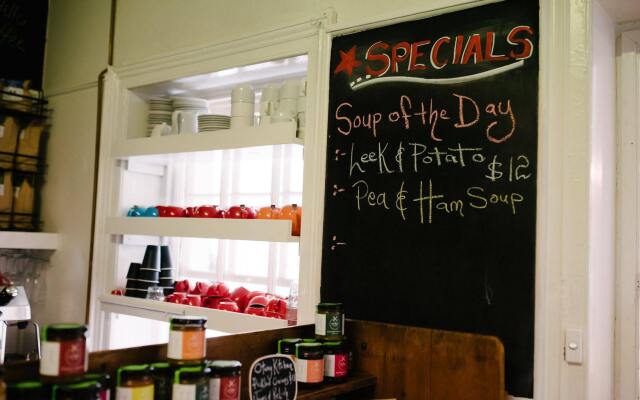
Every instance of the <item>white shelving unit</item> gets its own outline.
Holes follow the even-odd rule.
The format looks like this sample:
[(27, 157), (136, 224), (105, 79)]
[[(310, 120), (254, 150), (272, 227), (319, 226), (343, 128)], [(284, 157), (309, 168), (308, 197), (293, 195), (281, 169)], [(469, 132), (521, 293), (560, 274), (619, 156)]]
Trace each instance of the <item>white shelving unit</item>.
[(59, 235), (54, 233), (31, 232), (9, 231), (0, 231), (0, 248), (7, 249), (21, 249), (44, 250), (55, 250), (59, 248), (60, 239)]
[(116, 142), (113, 148), (113, 156), (119, 158), (125, 158), (133, 156), (178, 153), (215, 150), (233, 149), (262, 146), (288, 144), (303, 144), (303, 140), (296, 137), (296, 122), (284, 122), (261, 126), (232, 129), (203, 133), (173, 135), (149, 138), (124, 139)]
[(151, 300), (112, 295), (104, 295), (99, 298), (105, 311), (168, 322), (170, 316), (189, 315), (194, 315), (207, 317), (207, 328), (228, 333), (239, 333), (263, 330), (284, 328), (288, 324), (286, 320), (256, 316), (233, 312), (217, 310), (203, 307), (198, 307)]
[(183, 237), (206, 238), (275, 242), (299, 242), (299, 237), (291, 235), (292, 223), (288, 220), (232, 219), (204, 218), (167, 218), (145, 217), (112, 217), (107, 219), (106, 232), (112, 234), (154, 236)]

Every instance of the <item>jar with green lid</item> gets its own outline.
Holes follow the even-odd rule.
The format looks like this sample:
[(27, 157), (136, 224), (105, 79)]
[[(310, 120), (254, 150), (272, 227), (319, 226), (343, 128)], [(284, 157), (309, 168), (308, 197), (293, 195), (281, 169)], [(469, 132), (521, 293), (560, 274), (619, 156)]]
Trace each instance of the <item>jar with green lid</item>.
[(163, 362), (165, 363), (154, 363), (150, 365), (155, 387), (154, 394), (154, 400), (172, 400), (172, 391), (174, 371), (173, 367), (169, 363)]
[(304, 341), (300, 338), (285, 338), (278, 340), (278, 348), (277, 350), (278, 354), (282, 354), (289, 355), (295, 358), (295, 345)]
[(330, 382), (338, 382), (342, 381), (347, 377), (349, 369), (349, 356), (342, 341), (335, 341), (331, 342), (327, 342), (323, 343), (324, 347), (324, 379)]
[(52, 383), (65, 383), (82, 380), (87, 368), (86, 333), (88, 328), (84, 325), (78, 324), (54, 324), (42, 327), (41, 342), (40, 374), (43, 382)]
[(172, 393), (173, 399), (190, 400), (209, 400), (209, 377), (211, 373), (210, 367), (202, 366), (189, 366), (187, 367), (180, 367), (175, 372)]
[(211, 372), (209, 383), (210, 397), (212, 399), (229, 400), (240, 400), (241, 386), (241, 371), (242, 365), (239, 361), (233, 360), (218, 360), (210, 362), (209, 365)]
[(315, 318), (315, 335), (316, 339), (324, 341), (331, 341), (342, 340), (344, 335), (344, 311), (342, 303), (319, 303), (317, 307)]
[(101, 400), (102, 385), (98, 381), (90, 380), (77, 383), (54, 385), (53, 389), (52, 400)]
[(170, 323), (170, 329), (169, 342), (167, 352), (167, 357), (171, 363), (179, 365), (190, 364), (201, 364), (204, 360), (206, 356), (206, 326), (207, 318), (196, 316), (181, 316), (171, 318)]
[(315, 387), (323, 382), (324, 374), (324, 351), (322, 343), (303, 343), (305, 342), (296, 344), (296, 357), (295, 361), (296, 365), (296, 374), (297, 380), (302, 388), (309, 387)]
[(99, 400), (110, 400), (111, 396), (111, 392), (113, 387), (112, 379), (110, 375), (106, 373), (87, 373), (84, 377), (85, 380), (90, 381), (95, 381), (99, 382), (101, 386)]
[(7, 400), (23, 400), (27, 399), (32, 400), (44, 400), (47, 398), (45, 389), (41, 381), (25, 381), (7, 385)]
[(141, 365), (130, 365), (122, 367), (117, 370), (117, 379), (116, 398), (119, 400), (154, 400), (154, 384), (149, 365), (145, 364)]

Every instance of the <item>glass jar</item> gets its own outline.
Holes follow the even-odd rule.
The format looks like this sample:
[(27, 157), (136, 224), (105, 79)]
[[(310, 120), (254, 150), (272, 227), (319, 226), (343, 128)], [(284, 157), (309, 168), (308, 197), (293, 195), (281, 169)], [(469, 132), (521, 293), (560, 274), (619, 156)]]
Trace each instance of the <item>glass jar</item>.
[(180, 365), (187, 364), (201, 364), (204, 360), (206, 356), (206, 326), (207, 318), (196, 316), (181, 316), (171, 318), (170, 323), (170, 331), (167, 357), (171, 363)]
[(43, 327), (41, 338), (41, 349), (40, 374), (43, 382), (52, 383), (65, 383), (82, 380), (87, 368), (86, 336), (87, 326), (79, 324), (55, 324)]
[(173, 386), (173, 399), (190, 400), (209, 400), (209, 375), (211, 374), (211, 370), (207, 367), (203, 366), (199, 366), (195, 367), (181, 367), (176, 370)]
[(342, 381), (347, 377), (349, 369), (349, 357), (344, 347), (343, 342), (339, 341), (333, 342), (324, 342), (324, 379), (330, 382), (338, 382)]
[(295, 361), (296, 344), (301, 343), (303, 340), (300, 338), (285, 338), (278, 341), (278, 354), (282, 354), (291, 356)]
[(241, 371), (242, 365), (239, 361), (231, 360), (217, 360), (209, 363), (211, 373), (209, 382), (210, 398), (218, 400), (239, 400), (241, 391)]
[(150, 370), (149, 365), (144, 364), (142, 365), (130, 365), (119, 368), (117, 372), (117, 379), (116, 398), (119, 400), (154, 400), (154, 384)]
[(313, 387), (317, 386), (323, 382), (324, 372), (324, 353), (322, 343), (315, 342), (317, 343), (300, 343), (296, 344), (296, 372), (297, 380), (302, 388), (309, 387)]
[(110, 400), (113, 383), (110, 375), (106, 373), (89, 373), (84, 376), (84, 380), (91, 381), (95, 381), (99, 382), (101, 386), (99, 400)]
[(53, 388), (53, 399), (58, 400), (101, 400), (102, 385), (97, 381), (91, 380), (78, 383), (55, 385)]
[(343, 340), (344, 332), (344, 311), (342, 303), (321, 303), (317, 305), (315, 317), (315, 335), (316, 339), (324, 341), (336, 341)]
[(155, 363), (150, 365), (151, 372), (154, 382), (154, 400), (172, 400), (172, 393), (173, 377), (174, 373), (173, 369), (169, 363)]
[(23, 399), (36, 400), (44, 400), (46, 397), (44, 388), (42, 383), (38, 381), (25, 381), (7, 385), (7, 400), (19, 400)]

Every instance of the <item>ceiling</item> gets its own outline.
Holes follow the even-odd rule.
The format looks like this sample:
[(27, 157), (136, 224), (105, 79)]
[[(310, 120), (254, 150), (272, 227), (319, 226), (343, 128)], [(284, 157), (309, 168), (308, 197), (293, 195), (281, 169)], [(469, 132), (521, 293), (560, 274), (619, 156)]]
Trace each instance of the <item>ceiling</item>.
[(640, 0), (599, 0), (600, 3), (610, 16), (618, 23), (628, 22), (629, 21), (640, 20)]

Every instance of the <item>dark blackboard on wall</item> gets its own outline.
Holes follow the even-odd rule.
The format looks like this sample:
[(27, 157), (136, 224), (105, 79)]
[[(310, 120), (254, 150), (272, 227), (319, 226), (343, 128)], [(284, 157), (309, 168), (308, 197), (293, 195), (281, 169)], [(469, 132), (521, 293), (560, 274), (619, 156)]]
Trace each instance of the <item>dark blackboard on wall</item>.
[(538, 3), (530, 0), (509, 0), (499, 3), (334, 38), (332, 44), (321, 295), (323, 301), (344, 301), (348, 317), (499, 336), (505, 346), (507, 391), (513, 395), (532, 397), (533, 378), (538, 86)]
[[(48, 0), (0, 0), (0, 78), (12, 80), (32, 80), (32, 88), (41, 89), (43, 68), (48, 9)], [(70, 25), (75, 21), (69, 21)]]

